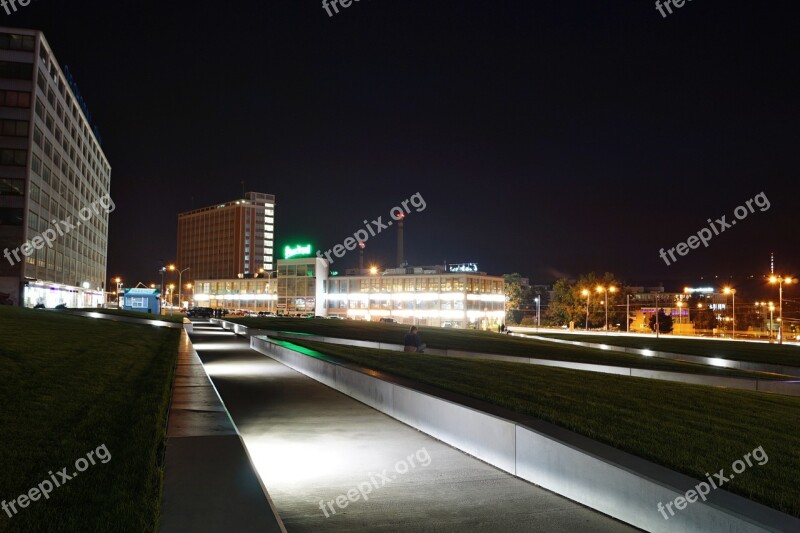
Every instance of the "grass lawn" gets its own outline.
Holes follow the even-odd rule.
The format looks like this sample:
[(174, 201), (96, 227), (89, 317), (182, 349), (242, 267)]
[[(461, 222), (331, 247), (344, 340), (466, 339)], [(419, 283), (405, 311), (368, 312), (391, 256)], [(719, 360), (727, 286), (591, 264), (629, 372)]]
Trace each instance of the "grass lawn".
[(48, 500), (39, 498), (11, 518), (0, 510), (0, 531), (155, 531), (158, 525), (163, 467), (162, 462), (166, 419), (180, 330), (86, 318), (54, 312), (0, 306), (0, 425), (2, 432), (0, 451), (0, 500), (12, 501), (66, 466), (68, 475), (76, 471), (74, 462), (104, 444), (112, 459), (105, 464), (99, 462), (52, 492)]
[(602, 343), (610, 345), (654, 350), (691, 355), (721, 358), (740, 361), (746, 361), (800, 367), (800, 347), (791, 345), (714, 340), (671, 338), (662, 335), (659, 339), (650, 336), (634, 337), (607, 335), (593, 335), (554, 333), (538, 333), (534, 335), (574, 341), (578, 341), (594, 343)]
[(171, 315), (170, 314), (154, 315), (155, 314), (127, 310), (111, 309), (81, 308), (76, 310), (83, 311), (87, 311), (116, 316), (136, 318), (151, 320), (158, 320), (176, 323), (183, 323), (184, 314), (175, 313)]
[[(763, 379), (784, 379), (788, 377), (775, 374), (765, 374), (643, 356), (558, 344), (532, 339), (503, 335), (493, 332), (427, 327), (421, 327), (420, 336), (429, 348), (442, 348), (562, 361), (576, 362), (646, 369), (732, 377), (757, 377)], [(344, 320), (288, 318), (246, 318), (237, 317), (228, 320), (254, 328), (307, 333), (340, 338), (350, 338), (376, 342), (402, 343), (409, 326), (395, 324)]]
[(435, 386), (488, 402), (553, 423), (704, 481), (705, 473), (717, 472), (723, 468), (729, 474), (733, 462), (761, 445), (769, 460), (764, 466), (753, 465), (724, 485), (725, 489), (800, 518), (800, 453), (800, 398), (593, 373), (548, 367), (489, 361), (472, 361), (336, 345), (293, 339), (288, 343), (306, 347), (342, 360)]

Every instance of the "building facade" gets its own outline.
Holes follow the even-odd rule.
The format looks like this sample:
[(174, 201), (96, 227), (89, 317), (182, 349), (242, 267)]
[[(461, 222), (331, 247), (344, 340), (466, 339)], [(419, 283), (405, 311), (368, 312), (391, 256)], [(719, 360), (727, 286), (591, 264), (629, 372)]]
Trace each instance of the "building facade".
[(99, 136), (91, 121), (89, 111), (67, 67), (61, 67), (43, 34), (37, 31), (0, 27), (0, 253), (0, 303), (30, 306), (42, 304), (50, 308), (62, 303), (70, 307), (94, 307), (103, 304), (107, 264), (108, 222), (112, 204), (109, 196), (111, 167), (101, 147)]
[(377, 320), (390, 317), (399, 323), (459, 328), (492, 329), (503, 323), (505, 316), (505, 288), (503, 278), (476, 272), (448, 272), (436, 267), (412, 267), (392, 269), (371, 275), (333, 277), (328, 280), (326, 303), (328, 315), (354, 319)]
[(265, 311), (274, 313), (276, 309), (276, 280), (258, 276), (260, 277), (225, 279), (203, 279), (195, 281), (193, 302), (196, 306), (235, 310), (243, 310), (253, 312)]
[(189, 268), (184, 280), (229, 280), (258, 273), (271, 272), (274, 267), (273, 253), (275, 218), (275, 196), (263, 193), (250, 192), (245, 194), (244, 198), (179, 214), (178, 221), (177, 265), (181, 270)]
[(325, 294), (328, 286), (329, 274), (327, 259), (315, 257), (300, 257), (302, 258), (284, 259), (278, 260), (278, 298), (277, 305), (278, 313), (286, 314), (291, 316), (304, 315), (327, 316), (327, 310), (325, 304)]

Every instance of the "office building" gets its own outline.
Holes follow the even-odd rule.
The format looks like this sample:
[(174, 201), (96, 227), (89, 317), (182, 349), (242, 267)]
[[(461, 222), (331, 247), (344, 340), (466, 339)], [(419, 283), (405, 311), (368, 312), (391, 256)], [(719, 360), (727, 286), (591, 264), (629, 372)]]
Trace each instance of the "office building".
[(453, 268), (452, 264), (448, 269), (443, 266), (394, 268), (366, 275), (331, 277), (327, 282), (326, 306), (328, 316), (339, 316), (343, 318), (378, 320), (382, 318), (394, 318), (398, 323), (459, 328), (494, 329), (505, 321), (505, 286), (503, 277), (487, 275), (472, 269)]
[(94, 307), (103, 303), (106, 276), (109, 208), (97, 209), (99, 199), (109, 199), (111, 167), (101, 147), (99, 134), (93, 125), (88, 108), (68, 68), (59, 63), (43, 34), (38, 31), (0, 27), (0, 253), (0, 303), (30, 306), (41, 304), (51, 308), (61, 303), (71, 307)]
[(273, 253), (275, 214), (275, 197), (269, 194), (249, 192), (243, 198), (179, 214), (178, 221), (177, 265), (180, 270), (189, 268), (183, 280), (230, 280), (258, 273), (271, 272), (274, 267)]

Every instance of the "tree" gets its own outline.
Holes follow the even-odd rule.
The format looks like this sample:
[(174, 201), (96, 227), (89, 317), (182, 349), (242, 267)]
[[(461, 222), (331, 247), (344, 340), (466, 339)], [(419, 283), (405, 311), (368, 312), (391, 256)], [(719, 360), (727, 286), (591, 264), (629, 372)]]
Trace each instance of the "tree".
[[(673, 320), (671, 315), (666, 315), (663, 309), (658, 309), (657, 315), (658, 317), (658, 331), (661, 333), (671, 333), (674, 328)], [(649, 324), (650, 328), (654, 333), (656, 330), (656, 312), (650, 317)]]
[(548, 307), (545, 317), (546, 322), (555, 326), (565, 325), (572, 321), (576, 321), (580, 313), (575, 296), (575, 287), (566, 278), (558, 280), (554, 285), (553, 290), (553, 296), (550, 301)]
[[(566, 279), (560, 279), (554, 285), (554, 294), (549, 303), (546, 317), (551, 325), (565, 325), (573, 321), (577, 327), (585, 327), (587, 315), (587, 297), (582, 291), (589, 291), (588, 297), (589, 307), (589, 328), (604, 327), (606, 307), (604, 303), (608, 297), (608, 319), (610, 325), (620, 323), (624, 318), (624, 310), (619, 311), (616, 304), (617, 300), (624, 291), (621, 285), (610, 272), (600, 276), (595, 273), (590, 273), (580, 277), (577, 282), (572, 283)], [(597, 287), (602, 287), (608, 290), (598, 292)], [(607, 289), (614, 287), (614, 292)]]
[(717, 320), (714, 313), (711, 309), (705, 308), (703, 309), (697, 309), (692, 315), (692, 320), (695, 330), (710, 330), (717, 327)]
[(522, 317), (522, 313), (520, 310), (530, 297), (530, 287), (523, 286), (522, 281), (522, 276), (518, 273), (504, 275), (506, 303), (506, 323), (511, 324), (518, 324)]

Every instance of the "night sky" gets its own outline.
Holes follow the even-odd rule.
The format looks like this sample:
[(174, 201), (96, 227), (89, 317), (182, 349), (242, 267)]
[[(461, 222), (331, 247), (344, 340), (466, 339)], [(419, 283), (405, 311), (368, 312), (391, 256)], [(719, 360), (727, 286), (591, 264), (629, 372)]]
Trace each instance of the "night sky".
[[(112, 169), (112, 195), (117, 207), (111, 218), (109, 276), (121, 275), (128, 284), (156, 281), (161, 259), (175, 260), (177, 212), (238, 198), (243, 188), (277, 195), (277, 245), (305, 240), (324, 250), (339, 242), (418, 191), (428, 207), (406, 218), (406, 257), (411, 263), (476, 262), (490, 274), (518, 272), (538, 283), (591, 271), (610, 271), (626, 279), (662, 281), (765, 274), (774, 250), (778, 270), (799, 274), (798, 211), (798, 3), (695, 0), (663, 19), (651, 1), (474, 1), (360, 0), (330, 18), (317, 0), (132, 2), (39, 0), (11, 16), (1, 13), (3, 25), (43, 29), (61, 64), (68, 64), (99, 128)], [(735, 208), (763, 191), (770, 210), (759, 210), (667, 267), (658, 250), (673, 247), (724, 214), (730, 223)], [(394, 262), (394, 227), (367, 242), (367, 257), (384, 266)], [(340, 269), (357, 265), (357, 253), (336, 262)]]

